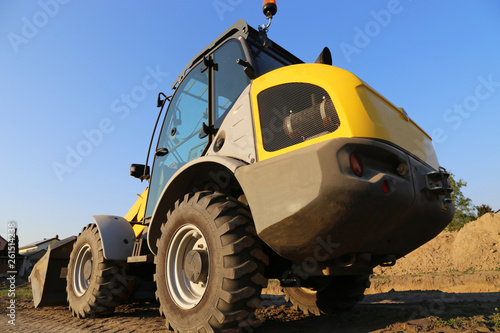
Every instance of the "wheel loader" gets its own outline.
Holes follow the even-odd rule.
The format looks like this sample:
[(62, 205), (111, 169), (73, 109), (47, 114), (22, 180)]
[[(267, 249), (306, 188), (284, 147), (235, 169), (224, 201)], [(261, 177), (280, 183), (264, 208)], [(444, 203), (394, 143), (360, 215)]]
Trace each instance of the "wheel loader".
[(131, 299), (149, 288), (154, 293), (167, 326), (176, 332), (210, 332), (243, 330), (252, 325), (253, 311), (260, 306), (260, 294), (270, 278), (279, 280), (287, 299), (297, 309), (317, 315), (350, 309), (361, 299), (374, 267), (394, 265), (397, 260), (436, 236), (454, 217), (447, 171), (439, 165), (430, 137), (409, 116), (352, 73), (333, 66), (330, 52), (326, 47), (314, 63), (305, 63), (266, 36), (277, 8), (275, 1), (265, 0), (263, 7), (268, 23), (256, 30), (240, 19), (193, 58), (174, 82), (171, 96), (159, 93), (157, 105), (160, 109), (145, 163), (131, 165), (131, 175), (149, 183), (125, 217), (99, 215), (60, 251), (54, 247), (34, 269), (31, 277), (36, 307), (66, 302), (75, 317), (84, 318), (111, 312), (118, 305)]

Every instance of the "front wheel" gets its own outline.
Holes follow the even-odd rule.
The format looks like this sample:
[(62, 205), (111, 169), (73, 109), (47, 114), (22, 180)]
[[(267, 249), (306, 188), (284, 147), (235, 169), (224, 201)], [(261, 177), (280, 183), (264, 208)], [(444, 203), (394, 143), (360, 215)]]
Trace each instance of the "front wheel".
[(157, 286), (157, 298), (160, 303), (160, 312), (166, 319), (166, 326), (176, 332), (213, 332), (226, 329), (235, 329), (249, 324), (254, 309), (259, 306), (261, 289), (267, 285), (267, 280), (263, 275), (264, 267), (267, 262), (267, 257), (262, 251), (248, 209), (240, 202), (219, 193), (205, 192), (186, 195), (184, 199), (177, 202), (173, 211), (168, 214), (167, 221), (161, 228), (162, 234), (158, 242), (158, 252), (155, 259), (156, 269), (155, 279)]
[(104, 258), (102, 244), (98, 229), (95, 224), (88, 224), (82, 231), (78, 237), (74, 245), (71, 253), (68, 267), (67, 284), (67, 288), (68, 301), (70, 310), (75, 317), (82, 318), (90, 317), (101, 313), (112, 312), (116, 306), (128, 299), (132, 291), (134, 279), (126, 274), (126, 268), (125, 264), (107, 260)]

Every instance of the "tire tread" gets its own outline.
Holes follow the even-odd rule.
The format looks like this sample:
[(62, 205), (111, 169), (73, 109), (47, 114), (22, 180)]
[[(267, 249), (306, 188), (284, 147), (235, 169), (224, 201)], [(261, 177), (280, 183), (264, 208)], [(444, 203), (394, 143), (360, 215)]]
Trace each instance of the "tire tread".
[(95, 260), (97, 260), (97, 273), (95, 277), (95, 283), (90, 283), (86, 292), (80, 298), (73, 293), (71, 281), (73, 275), (69, 272), (75, 259), (78, 244), (78, 238), (70, 255), (70, 264), (68, 267), (67, 299), (69, 304), (69, 309), (74, 316), (81, 319), (95, 316), (101, 314), (113, 312), (115, 307), (124, 302), (130, 297), (134, 280), (133, 277), (129, 276), (125, 273), (125, 266), (114, 261), (109, 261), (104, 258), (101, 238), (96, 224), (89, 224), (83, 228), (78, 237), (88, 233), (97, 246), (97, 252)]
[[(223, 281), (221, 290), (218, 294), (219, 299), (215, 306), (210, 311), (208, 324), (199, 323), (199, 326), (193, 331), (200, 332), (211, 332), (236, 331), (240, 323), (250, 316), (259, 302), (255, 300), (260, 298), (261, 289), (267, 285), (267, 280), (263, 275), (263, 269), (268, 262), (268, 258), (261, 249), (251, 219), (251, 215), (247, 206), (235, 199), (218, 192), (199, 192), (185, 195), (183, 199), (177, 201), (174, 209), (167, 214), (168, 219), (172, 219), (176, 214), (180, 214), (185, 209), (195, 209), (201, 212), (205, 211), (206, 217), (215, 224), (216, 238), (220, 239), (220, 246), (224, 264), (220, 271), (222, 276), (217, 277)], [(170, 314), (161, 302), (161, 291), (156, 291), (156, 297), (160, 304), (160, 313), (166, 317), (166, 327), (177, 332), (183, 333), (191, 330), (185, 331), (177, 327), (175, 323), (169, 318)], [(162, 235), (167, 229), (168, 221), (161, 226)], [(159, 256), (155, 256), (155, 263), (157, 267), (160, 262)], [(158, 240), (157, 244), (160, 252), (160, 246), (167, 246)], [(159, 279), (158, 272), (154, 278), (158, 285)]]

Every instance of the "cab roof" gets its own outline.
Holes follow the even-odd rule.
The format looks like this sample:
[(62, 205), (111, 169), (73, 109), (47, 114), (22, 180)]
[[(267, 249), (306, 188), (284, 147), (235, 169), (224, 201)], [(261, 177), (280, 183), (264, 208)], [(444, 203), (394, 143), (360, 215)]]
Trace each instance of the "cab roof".
[[(188, 64), (177, 78), (172, 87), (173, 89), (180, 83), (191, 68), (201, 61), (201, 59), (211, 53), (223, 43), (231, 38), (238, 38), (240, 37), (254, 46), (264, 48), (263, 44), (263, 39), (267, 37), (265, 32), (257, 30), (248, 25), (247, 21), (240, 19), (197, 54)], [(271, 41), (268, 47), (272, 51), (288, 61), (291, 64), (297, 64), (304, 62), (280, 46), (276, 43)]]

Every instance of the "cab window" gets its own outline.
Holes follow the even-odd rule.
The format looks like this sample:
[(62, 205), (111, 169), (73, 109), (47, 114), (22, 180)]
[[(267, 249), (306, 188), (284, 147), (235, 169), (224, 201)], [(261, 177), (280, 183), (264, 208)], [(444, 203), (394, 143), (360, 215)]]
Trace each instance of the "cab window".
[(223, 120), (228, 111), (240, 95), (250, 82), (250, 80), (244, 72), (243, 67), (237, 64), (238, 59), (246, 59), (240, 43), (236, 40), (229, 40), (214, 53), (214, 63), (217, 64), (217, 68), (214, 72), (214, 92), (215, 96), (214, 100), (216, 105), (214, 119), (214, 124), (216, 128), (220, 127)]

